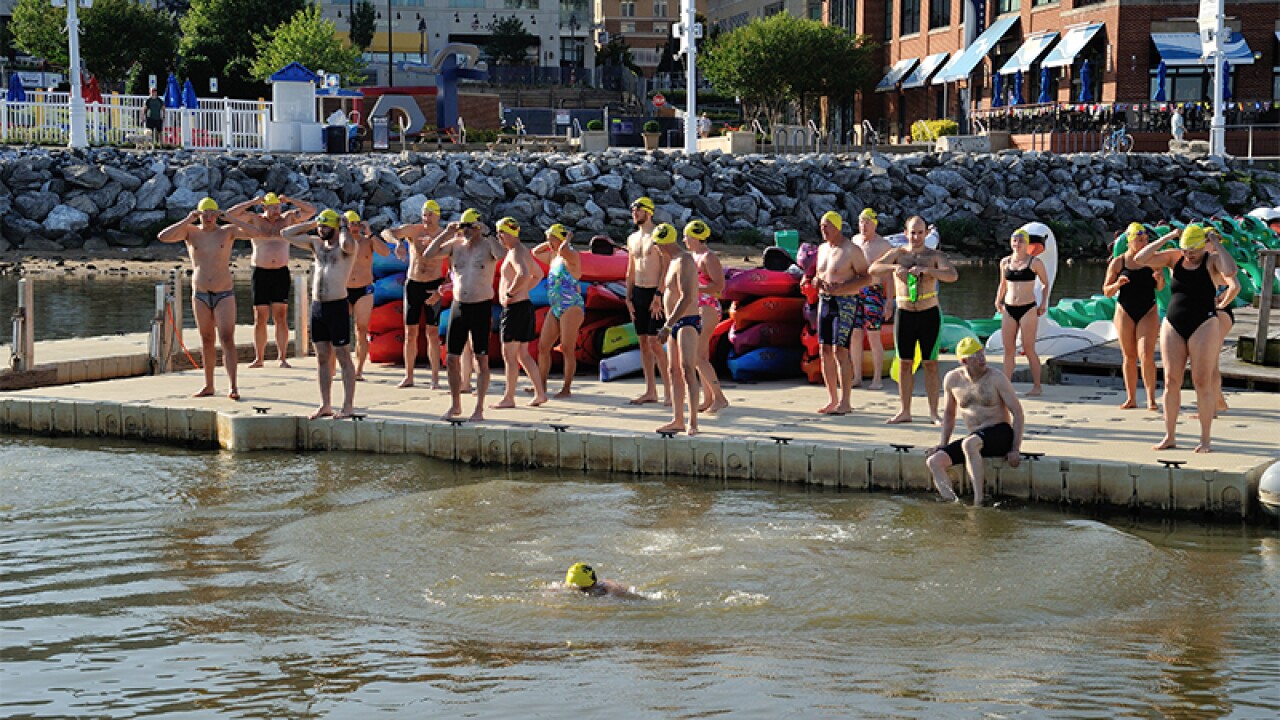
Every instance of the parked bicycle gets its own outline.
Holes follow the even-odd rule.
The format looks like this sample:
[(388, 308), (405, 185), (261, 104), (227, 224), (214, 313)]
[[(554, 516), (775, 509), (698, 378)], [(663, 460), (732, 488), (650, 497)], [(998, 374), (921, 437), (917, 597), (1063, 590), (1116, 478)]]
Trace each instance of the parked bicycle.
[(1125, 125), (1120, 125), (1119, 127), (1104, 138), (1102, 143), (1101, 152), (1105, 155), (1115, 153), (1120, 153), (1127, 154), (1132, 150), (1134, 142), (1133, 138), (1127, 131)]

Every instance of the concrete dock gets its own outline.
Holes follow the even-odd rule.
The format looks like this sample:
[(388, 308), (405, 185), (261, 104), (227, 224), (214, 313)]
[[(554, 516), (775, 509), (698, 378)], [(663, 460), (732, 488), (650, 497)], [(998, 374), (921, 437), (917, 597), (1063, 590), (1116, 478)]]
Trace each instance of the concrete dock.
[[(10, 433), (120, 437), (230, 450), (347, 450), (388, 454), (413, 453), (477, 464), (553, 467), (576, 471), (674, 475), (803, 483), (897, 492), (931, 492), (922, 452), (939, 441), (938, 429), (930, 423), (919, 375), (913, 425), (885, 425), (897, 408), (896, 386), (886, 378), (883, 390), (854, 390), (854, 413), (841, 417), (819, 416), (813, 411), (826, 402), (824, 389), (795, 380), (755, 384), (724, 383), (732, 406), (717, 416), (701, 417), (699, 436), (660, 437), (653, 431), (670, 419), (669, 410), (653, 405), (637, 407), (626, 403), (642, 389), (639, 378), (601, 384), (592, 373), (575, 381), (573, 399), (552, 400), (541, 408), (486, 409), (484, 422), (455, 425), (439, 420), (448, 407), (448, 392), (424, 387), (431, 371), (419, 368), (417, 388), (397, 389), (403, 368), (371, 365), (357, 388), (356, 409), (366, 417), (358, 421), (308, 420), (318, 401), (314, 358), (299, 358), (292, 369), (239, 367), (241, 402), (228, 400), (225, 370), (217, 368), (218, 397), (192, 398), (203, 382), (198, 370), (0, 392), (0, 429)], [(1257, 481), (1263, 471), (1280, 457), (1280, 404), (1273, 392), (1227, 391), (1231, 410), (1215, 421), (1212, 454), (1194, 454), (1199, 422), (1190, 417), (1195, 393), (1185, 392), (1176, 450), (1151, 450), (1164, 431), (1162, 416), (1142, 409), (1120, 410), (1121, 390), (1046, 384), (1044, 397), (1023, 399), (1028, 421), (1023, 452), (1044, 454), (1011, 467), (1001, 460), (988, 461), (987, 495), (1029, 501), (1161, 514), (1190, 514), (1226, 519), (1256, 518)], [(80, 355), (91, 349), (101, 355), (113, 343), (77, 339)], [(113, 357), (127, 355), (138, 339), (120, 336)], [(496, 369), (488, 400), (495, 403), (504, 387)], [(464, 395), (464, 413), (469, 416), (475, 399)], [(41, 357), (53, 361), (57, 354), (40, 348)], [(953, 468), (953, 479), (963, 488), (959, 468)]]

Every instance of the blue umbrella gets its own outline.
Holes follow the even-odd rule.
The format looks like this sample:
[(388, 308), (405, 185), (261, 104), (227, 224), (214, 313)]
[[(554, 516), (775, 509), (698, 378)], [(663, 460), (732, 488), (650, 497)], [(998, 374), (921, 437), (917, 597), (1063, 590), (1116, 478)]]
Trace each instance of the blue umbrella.
[(1222, 96), (1224, 102), (1229, 101), (1232, 97), (1230, 89), (1230, 73), (1231, 69), (1229, 61), (1223, 59), (1222, 72), (1223, 81)]
[(6, 96), (6, 100), (12, 102), (27, 102), (26, 94), (19, 74), (15, 72), (10, 75)]
[(1040, 74), (1040, 90), (1037, 102), (1041, 104), (1047, 104), (1053, 102), (1050, 95), (1051, 73), (1049, 67), (1042, 67)]
[(181, 97), (178, 82), (174, 75), (170, 72), (163, 95), (164, 101), (165, 108), (177, 108), (181, 107)]
[(1013, 87), (1013, 99), (1012, 104), (1016, 106), (1024, 104), (1023, 91), (1023, 74), (1020, 68), (1015, 73)]
[(1078, 102), (1083, 103), (1091, 102), (1093, 98), (1091, 87), (1091, 78), (1092, 70), (1090, 61), (1086, 60), (1082, 64), (1080, 70), (1080, 90)]
[(997, 73), (993, 79), (993, 85), (991, 103), (992, 108), (1003, 106), (1003, 76)]
[(191, 80), (189, 78), (184, 82), (182, 94), (182, 107), (189, 109), (198, 109), (199, 103)]
[(1156, 79), (1157, 87), (1154, 95), (1152, 99), (1156, 102), (1167, 102), (1166, 90), (1167, 78), (1167, 67), (1166, 63), (1163, 59), (1159, 64), (1157, 70), (1157, 75)]

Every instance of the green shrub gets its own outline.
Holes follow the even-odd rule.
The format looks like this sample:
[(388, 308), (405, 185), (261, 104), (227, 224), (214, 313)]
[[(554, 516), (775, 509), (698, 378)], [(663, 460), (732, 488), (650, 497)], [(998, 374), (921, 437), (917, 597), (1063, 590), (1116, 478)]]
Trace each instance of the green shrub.
[(643, 132), (648, 133), (656, 133), (660, 131), (660, 125), (656, 120), (651, 120), (645, 122), (643, 126)]
[(756, 228), (743, 228), (745, 229), (730, 230), (726, 235), (726, 242), (737, 245), (753, 246), (765, 244), (767, 239), (766, 234)]
[(598, 119), (595, 119), (588, 121), (586, 129), (590, 131), (600, 131), (604, 129), (602, 121)]
[(921, 119), (912, 125), (912, 131), (913, 139), (918, 141), (934, 139), (938, 137), (954, 135), (958, 135), (958, 124), (952, 119), (925, 120)]
[[(980, 242), (992, 236), (992, 228), (977, 217), (969, 216), (960, 216), (952, 218), (940, 218), (934, 223), (941, 238), (953, 248), (959, 245)], [(1002, 252), (1008, 249), (995, 245)]]
[(467, 141), (474, 143), (489, 143), (497, 141), (499, 130), (487, 129), (476, 129), (467, 131)]

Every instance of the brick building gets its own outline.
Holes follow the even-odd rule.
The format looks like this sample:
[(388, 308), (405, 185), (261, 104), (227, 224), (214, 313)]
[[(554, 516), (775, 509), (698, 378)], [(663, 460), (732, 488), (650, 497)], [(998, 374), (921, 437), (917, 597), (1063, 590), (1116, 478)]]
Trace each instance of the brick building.
[[(594, 0), (594, 17), (600, 28), (606, 32), (608, 38), (621, 38), (630, 49), (635, 63), (645, 75), (652, 76), (661, 61), (665, 46), (672, 34), (672, 28), (679, 20), (681, 0)], [(708, 0), (696, 0), (696, 11), (705, 15)]]
[[(825, 0), (824, 19), (870, 37), (883, 46), (879, 52), (883, 70), (875, 87), (865, 89), (852, 111), (854, 121), (868, 119), (895, 137), (917, 119), (949, 117), (964, 121), (972, 110), (990, 109), (996, 85), (1002, 93), (996, 104), (1007, 106), (1018, 86), (1024, 106), (1035, 106), (1039, 100), (1062, 104), (1078, 104), (1084, 79), (1093, 104), (1122, 107), (1152, 101), (1161, 60), (1167, 68), (1166, 96), (1169, 101), (1198, 102), (1211, 98), (1212, 66), (1199, 62), (1196, 18), (1199, 4), (1191, 1), (1099, 0), (871, 0), (858, 4), (845, 0)], [(1280, 98), (1280, 5), (1272, 0), (1229, 0), (1226, 5), (1227, 24), (1236, 36), (1228, 46), (1230, 99), (1241, 107), (1273, 110)]]

